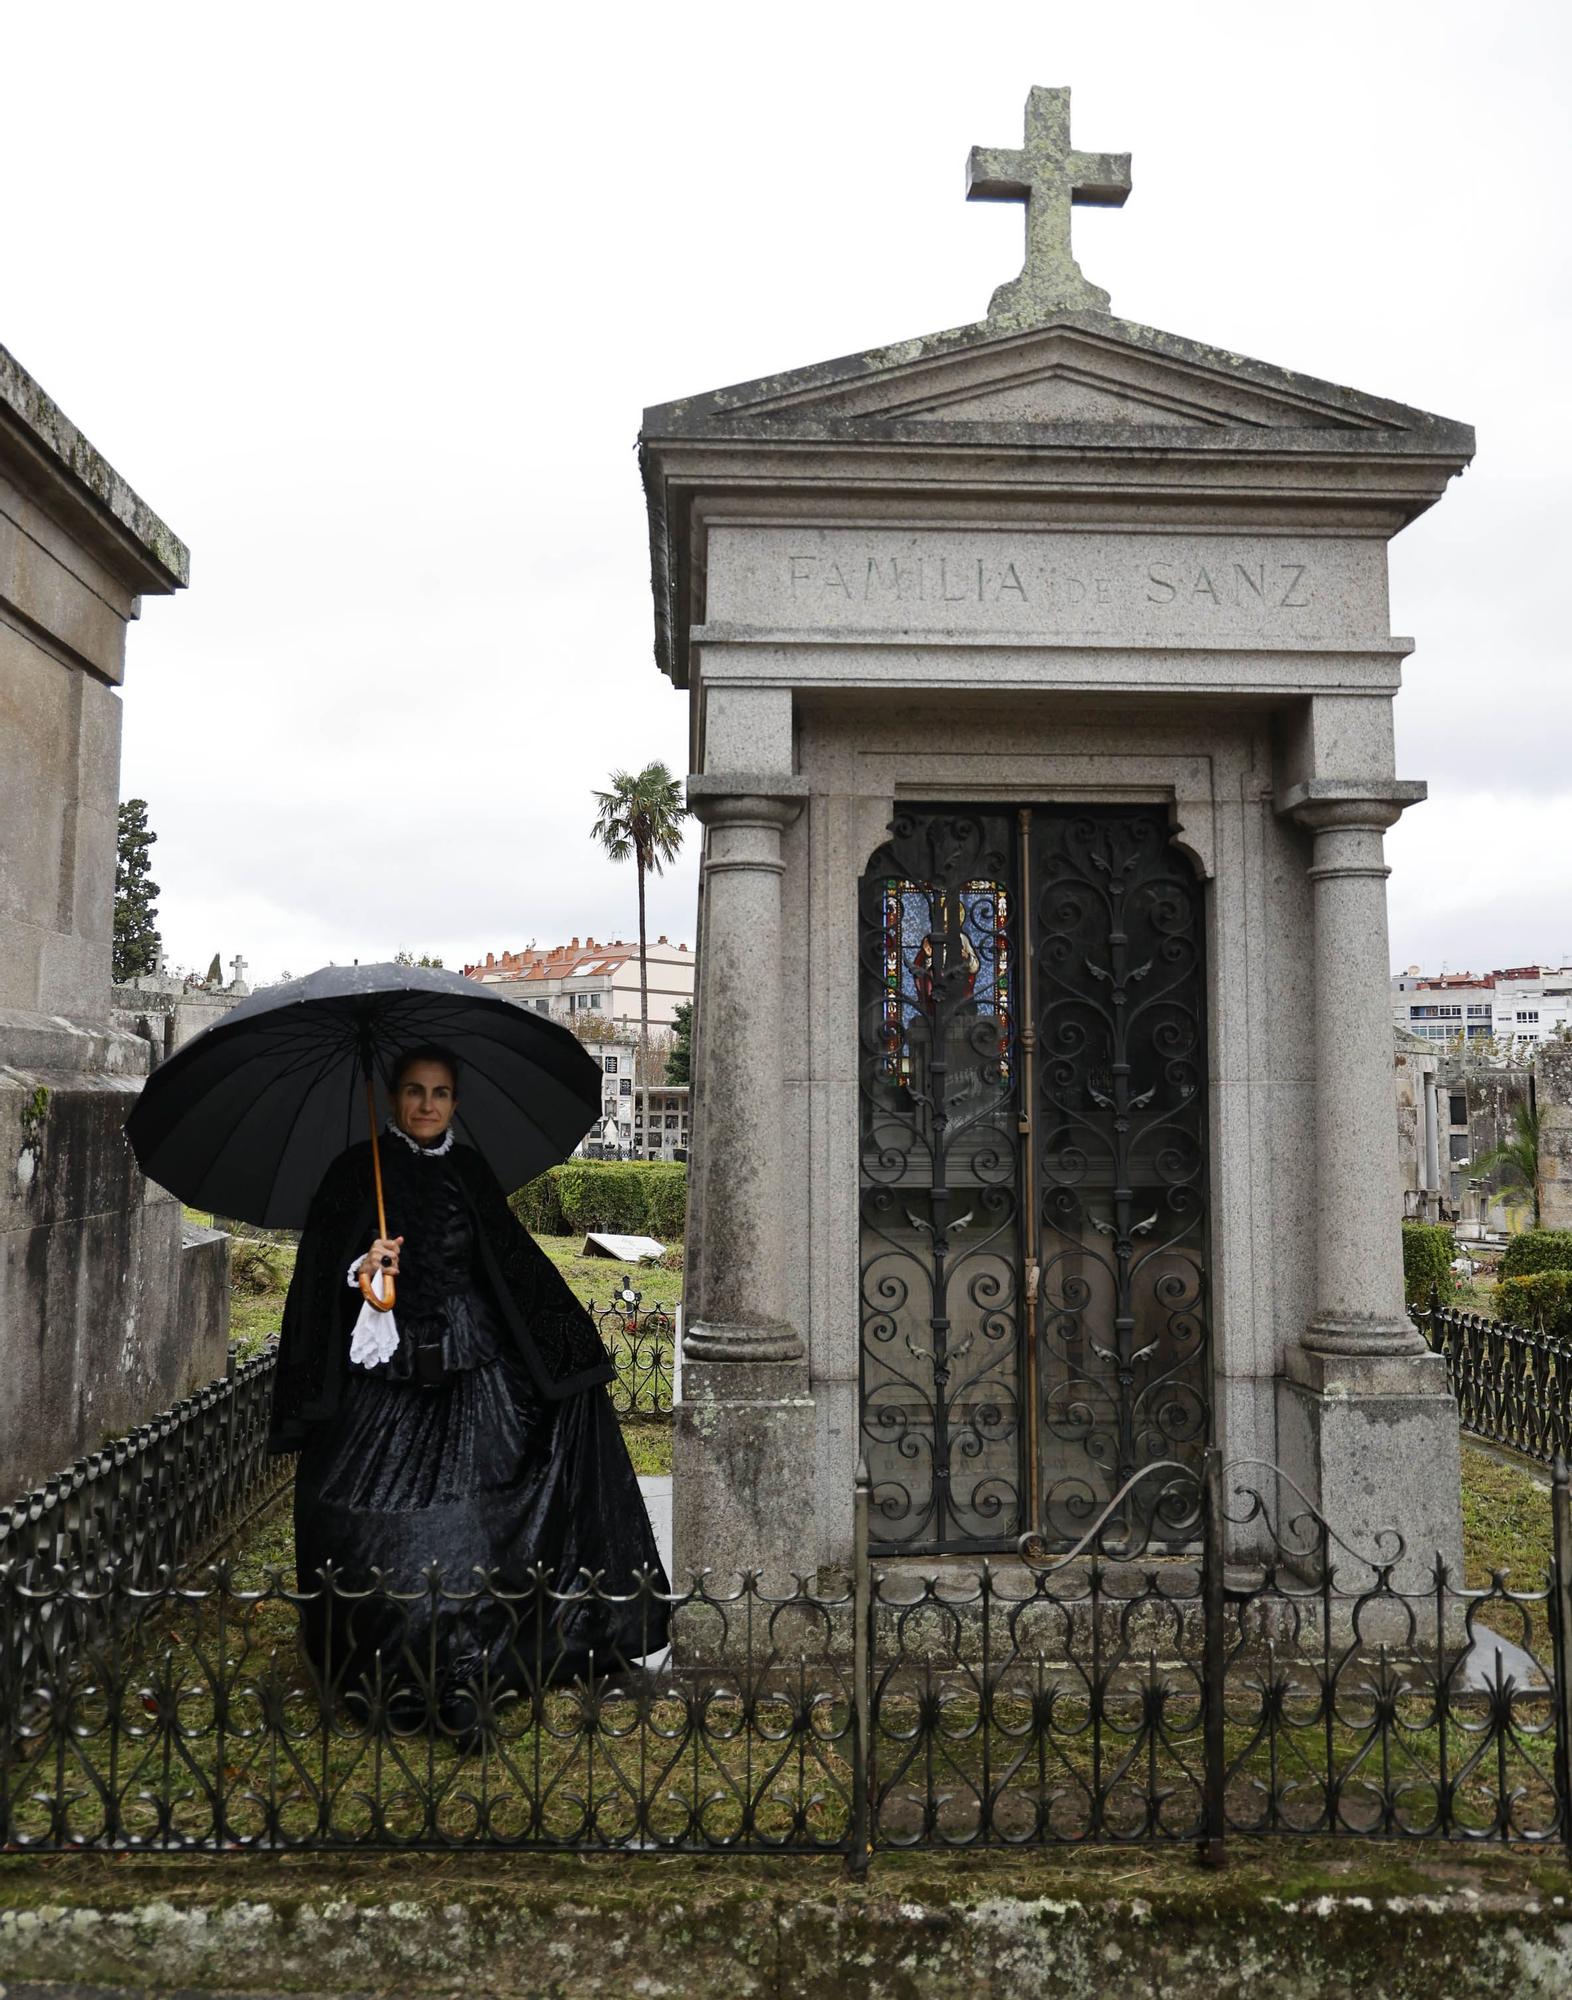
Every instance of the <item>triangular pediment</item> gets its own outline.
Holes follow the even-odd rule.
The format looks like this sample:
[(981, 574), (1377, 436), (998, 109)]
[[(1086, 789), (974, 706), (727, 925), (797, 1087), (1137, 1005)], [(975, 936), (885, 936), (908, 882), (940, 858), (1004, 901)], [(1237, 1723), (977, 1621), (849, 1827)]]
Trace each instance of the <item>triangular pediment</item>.
[(971, 437), (995, 431), (1017, 442), (1051, 442), (1089, 429), (1111, 435), (1162, 430), (1323, 433), (1344, 443), (1446, 438), (1471, 449), (1467, 428), (1398, 404), (1097, 313), (1076, 313), (1024, 331), (1001, 332), (985, 323), (681, 400), (646, 412), (644, 433), (650, 437), (723, 429), (733, 434), (937, 437), (941, 426)]

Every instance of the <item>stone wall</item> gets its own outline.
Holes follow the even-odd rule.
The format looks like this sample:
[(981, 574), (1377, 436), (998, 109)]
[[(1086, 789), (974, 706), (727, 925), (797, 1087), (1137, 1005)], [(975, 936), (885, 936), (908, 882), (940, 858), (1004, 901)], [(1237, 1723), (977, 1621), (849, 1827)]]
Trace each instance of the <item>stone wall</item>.
[(1542, 1227), (1572, 1230), (1572, 1042), (1546, 1042), (1536, 1052), (1534, 1060), (1535, 1097), (1539, 1116), (1539, 1185)]
[(195, 1035), (223, 1018), (249, 991), (146, 990), (135, 986), (115, 986), (112, 991), (112, 1019), (117, 1027), (148, 1042), (153, 1051), (152, 1063), (154, 1067), (191, 1041)]
[(0, 1383), (0, 1494), (23, 1489), (222, 1371), (227, 1328), (226, 1245), (185, 1242), (180, 1205), (140, 1176), (123, 1135), (124, 1117), (150, 1067), (150, 1045), (111, 1020), (111, 952), (125, 634), (147, 594), (167, 594), (187, 581), (186, 550), (4, 349), (0, 349), (0, 852)]
[(0, 1497), (19, 1492), (224, 1371), (228, 1328), (228, 1240), (211, 1232), (186, 1232), (180, 1203), (139, 1174), (122, 1128), (142, 1079), (136, 1064), (146, 1064), (144, 1045), (113, 1036), (100, 1037), (94, 1069), (72, 1069), (65, 1058), (88, 1053), (70, 1046), (64, 1029), (59, 1062), (31, 1070), (0, 1068), (0, 1342), (6, 1392), (0, 1399)]

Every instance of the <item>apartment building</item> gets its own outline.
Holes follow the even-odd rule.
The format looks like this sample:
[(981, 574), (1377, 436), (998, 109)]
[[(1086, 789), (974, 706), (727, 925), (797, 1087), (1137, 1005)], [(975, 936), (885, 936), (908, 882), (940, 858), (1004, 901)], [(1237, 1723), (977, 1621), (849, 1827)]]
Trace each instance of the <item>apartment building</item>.
[(1531, 1047), (1554, 1036), (1561, 1027), (1572, 1024), (1572, 965), (1559, 968), (1533, 965), (1504, 968), (1477, 975), (1470, 972), (1425, 976), (1416, 965), (1392, 977), (1393, 1025), (1427, 1042), (1446, 1045), (1461, 1037), (1465, 1043), (1493, 1038), (1504, 1046)]
[[(464, 975), (499, 991), (503, 997), (563, 1021), (588, 1011), (628, 1029), (640, 1024), (640, 969), (637, 943), (618, 939), (609, 942), (575, 936), (568, 944), (541, 948), (532, 943), (518, 952), (487, 953), (483, 962), (464, 966)], [(677, 1006), (694, 998), (696, 957), (686, 943), (672, 944), (663, 934), (648, 946), (646, 957), (650, 1030), (653, 1034), (671, 1029)]]

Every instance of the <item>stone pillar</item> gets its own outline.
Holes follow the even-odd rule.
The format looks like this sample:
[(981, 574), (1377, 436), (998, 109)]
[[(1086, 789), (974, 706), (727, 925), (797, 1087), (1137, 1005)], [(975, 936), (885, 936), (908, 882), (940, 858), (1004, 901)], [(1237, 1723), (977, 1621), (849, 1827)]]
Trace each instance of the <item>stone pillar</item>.
[(676, 1579), (703, 1567), (724, 1574), (760, 1568), (775, 1582), (812, 1563), (815, 1426), (804, 1340), (784, 1312), (788, 1258), (807, 1249), (787, 1240), (781, 1141), (784, 1118), (781, 923), (782, 832), (801, 812), (806, 782), (786, 773), (690, 777), (688, 805), (707, 826), (703, 878), (704, 937), (696, 1018), (690, 1238), (697, 1254), (687, 1287), (681, 1400), (674, 1411), (673, 1528)]
[(1358, 1548), (1374, 1550), (1373, 1534), (1387, 1524), (1399, 1526), (1410, 1554), (1398, 1581), (1420, 1587), (1438, 1550), (1452, 1566), (1461, 1566), (1458, 1421), (1441, 1356), (1432, 1354), (1405, 1310), (1395, 1134), (1383, 833), (1425, 788), (1394, 781), (1317, 779), (1294, 785), (1279, 800), (1277, 808), (1310, 830), (1315, 966), (1316, 1310), (1287, 1359), (1279, 1409), (1281, 1463), (1333, 1526)]
[(698, 1165), (704, 1210), (697, 1310), (683, 1342), (688, 1361), (795, 1361), (805, 1352), (800, 1333), (779, 1316), (784, 1293), (787, 1246), (784, 1239), (780, 1140), (784, 1111), (782, 1065), (781, 834), (801, 810), (801, 797), (715, 791), (740, 781), (694, 779), (689, 784), (689, 807), (708, 828), (704, 860), (706, 932), (702, 977), (704, 1146)]
[(185, 587), (188, 552), (2, 346), (0, 350), (0, 1161), (0, 1497), (7, 1498), (211, 1380), (225, 1368), (227, 1241), (183, 1232), (181, 1204), (140, 1176), (121, 1130), (150, 1064), (150, 1044), (111, 1019), (111, 977), (123, 680), (128, 626), (141, 615), (143, 600)]
[(1572, 1043), (1556, 1040), (1544, 1043), (1535, 1051), (1533, 1073), (1536, 1106), (1539, 1116), (1539, 1145), (1538, 1176), (1541, 1226), (1548, 1229), (1572, 1229)]
[(1423, 1100), (1425, 1181), (1426, 1193), (1423, 1208), (1424, 1219), (1432, 1224), (1439, 1220), (1442, 1200), (1446, 1191), (1443, 1182), (1440, 1143), (1440, 1123), (1439, 1090), (1436, 1075), (1432, 1072), (1425, 1075)]

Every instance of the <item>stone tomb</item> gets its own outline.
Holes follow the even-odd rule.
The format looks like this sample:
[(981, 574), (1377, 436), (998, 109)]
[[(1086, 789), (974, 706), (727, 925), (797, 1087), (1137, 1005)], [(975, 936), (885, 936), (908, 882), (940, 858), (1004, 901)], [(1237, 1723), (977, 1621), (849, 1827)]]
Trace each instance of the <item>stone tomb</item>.
[(0, 348), (0, 1169), (0, 1501), (224, 1371), (227, 1327), (227, 1241), (183, 1225), (180, 1204), (139, 1175), (122, 1124), (149, 1065), (149, 1044), (111, 1021), (111, 958), (125, 637), (146, 593), (169, 594), (187, 582), (188, 551), (7, 352)]
[(1211, 1437), (1232, 1458), (1272, 1462), (1351, 1536), (1395, 1521), (1415, 1549), (1459, 1553), (1456, 1407), (1403, 1309), (1382, 834), (1425, 788), (1394, 776), (1392, 707), (1411, 642), (1389, 632), (1386, 542), (1437, 500), (1474, 448), (1467, 426), (1117, 319), (1070, 255), (1071, 199), (1123, 200), (1130, 162), (1069, 147), (1067, 91), (1032, 91), (1023, 149), (972, 154), (971, 195), (1026, 202), (1028, 263), (979, 323), (647, 410), (643, 430), (660, 666), (690, 703), (692, 808), (705, 825), (684, 1375), (675, 1429), (676, 1564), (797, 1569), (846, 1560), (858, 1459), (871, 1471), (875, 1549), (930, 1557), (1007, 1548), (1029, 1527), (1066, 1546), (1127, 1479), (1155, 1461), (1193, 1465)]

